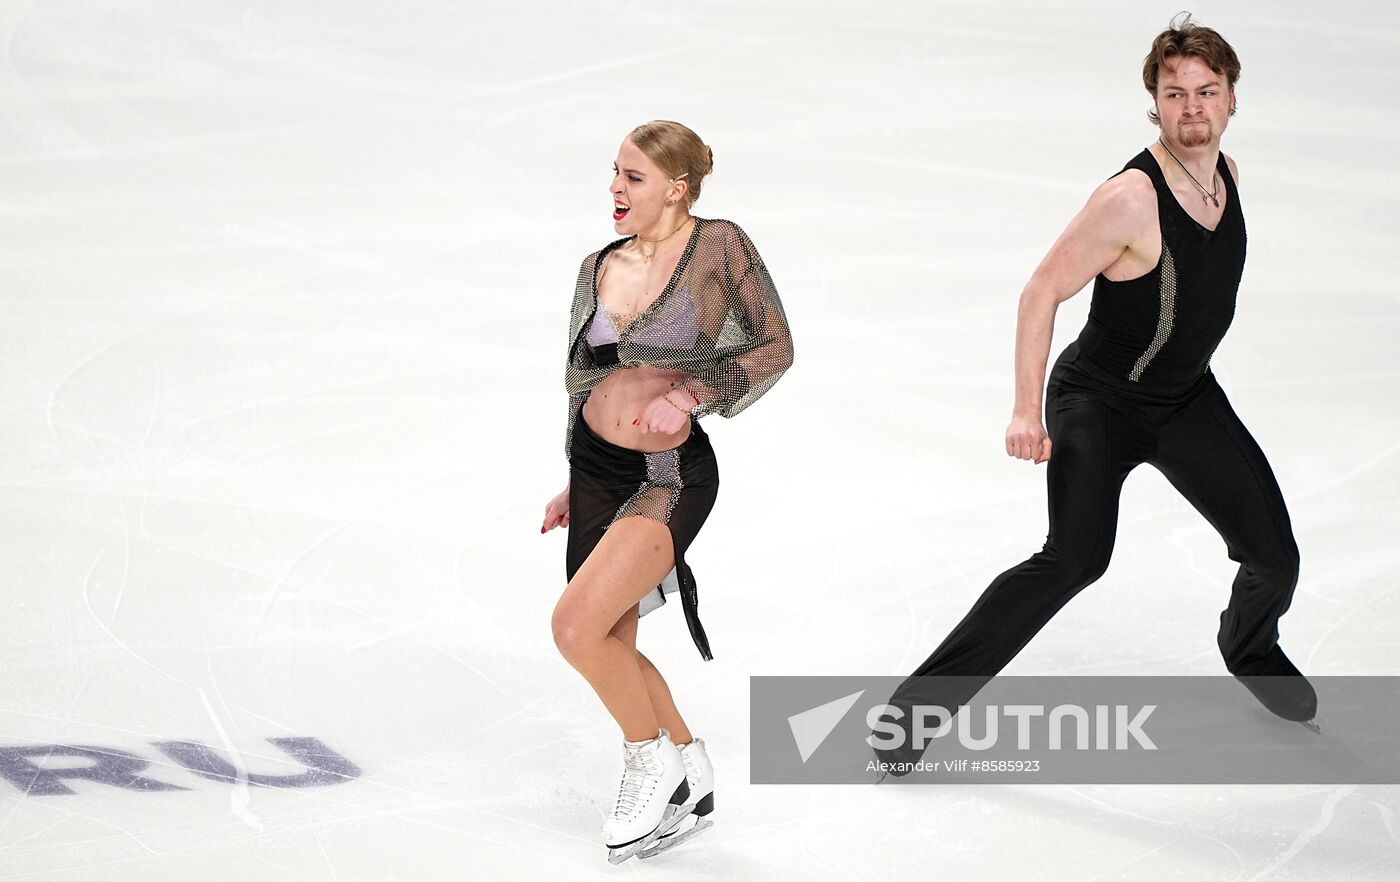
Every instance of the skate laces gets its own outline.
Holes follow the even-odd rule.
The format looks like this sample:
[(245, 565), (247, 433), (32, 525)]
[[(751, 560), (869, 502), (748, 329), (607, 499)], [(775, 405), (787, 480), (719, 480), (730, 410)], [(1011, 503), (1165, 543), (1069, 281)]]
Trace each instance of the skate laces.
[(688, 778), (699, 778), (701, 775), (701, 766), (698, 757), (695, 756), (692, 750), (680, 750), (684, 768)]
[(702, 754), (703, 744), (699, 739), (695, 739), (677, 748), (682, 758), (684, 767), (688, 778), (698, 778), (702, 776), (703, 770)]
[(642, 802), (645, 795), (649, 795), (659, 777), (659, 764), (656, 760), (655, 747), (649, 746), (638, 748), (624, 748), (624, 769), (617, 800), (613, 812), (613, 817), (624, 818), (636, 811)]

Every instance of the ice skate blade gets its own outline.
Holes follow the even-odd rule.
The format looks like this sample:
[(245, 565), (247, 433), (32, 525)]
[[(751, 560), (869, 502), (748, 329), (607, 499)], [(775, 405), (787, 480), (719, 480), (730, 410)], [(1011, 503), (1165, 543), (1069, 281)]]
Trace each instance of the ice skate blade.
[(713, 826), (713, 821), (706, 817), (697, 817), (695, 825), (684, 832), (667, 837), (658, 839), (652, 847), (641, 852), (638, 857), (643, 860), (651, 858), (687, 841), (707, 829)]
[(1301, 725), (1308, 729), (1314, 733), (1319, 735), (1321, 734), (1321, 730), (1320, 726), (1314, 718), (1313, 720), (1299, 721)]
[(661, 821), (655, 829), (645, 837), (618, 849), (609, 849), (608, 859), (610, 864), (619, 864), (634, 856), (649, 846), (663, 835), (673, 829), (692, 811), (693, 805), (679, 805), (669, 804), (666, 809)]

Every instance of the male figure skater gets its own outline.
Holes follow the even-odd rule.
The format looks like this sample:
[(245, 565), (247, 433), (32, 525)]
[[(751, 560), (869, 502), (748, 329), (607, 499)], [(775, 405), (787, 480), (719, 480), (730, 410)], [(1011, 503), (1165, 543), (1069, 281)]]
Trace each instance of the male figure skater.
[[(1273, 713), (1290, 720), (1311, 721), (1317, 708), (1314, 690), (1278, 646), (1278, 619), (1289, 608), (1300, 561), (1284, 501), (1265, 456), (1232, 409), (1208, 364), (1230, 323), (1245, 258), (1246, 238), (1235, 162), (1220, 152), (1221, 138), (1233, 113), (1240, 63), (1232, 47), (1214, 30), (1193, 24), (1189, 17), (1158, 35), (1144, 62), (1143, 81), (1156, 106), (1149, 114), (1161, 136), (1092, 194), (1035, 271), (1020, 297), (1016, 342), (1015, 408), (1004, 440), (1008, 455), (1048, 465), (1049, 531), (1043, 550), (996, 578), (961, 622), (903, 685), (891, 705), (937, 704), (952, 710), (972, 695), (949, 695), (926, 676), (961, 675), (980, 686), (1003, 668), (1073, 595), (1103, 575), (1114, 543), (1120, 488), (1131, 469), (1145, 462), (1159, 469), (1225, 539), (1230, 557), (1240, 565), (1217, 638), (1226, 665)], [(1057, 306), (1083, 288), (1094, 279), (1090, 318), (1078, 338), (1060, 355), (1049, 377), (1045, 407), (1049, 433), (1041, 421), (1041, 392)]]

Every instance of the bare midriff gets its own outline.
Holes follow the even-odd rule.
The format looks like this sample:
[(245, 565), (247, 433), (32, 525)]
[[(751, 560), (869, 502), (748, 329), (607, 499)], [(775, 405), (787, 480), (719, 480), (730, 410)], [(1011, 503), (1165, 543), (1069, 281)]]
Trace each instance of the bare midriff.
[(598, 436), (615, 445), (648, 453), (678, 448), (688, 438), (691, 428), (689, 419), (675, 434), (662, 434), (642, 431), (642, 427), (633, 424), (647, 404), (670, 391), (673, 387), (691, 377), (685, 372), (642, 365), (615, 370), (593, 389), (583, 406), (581, 416)]

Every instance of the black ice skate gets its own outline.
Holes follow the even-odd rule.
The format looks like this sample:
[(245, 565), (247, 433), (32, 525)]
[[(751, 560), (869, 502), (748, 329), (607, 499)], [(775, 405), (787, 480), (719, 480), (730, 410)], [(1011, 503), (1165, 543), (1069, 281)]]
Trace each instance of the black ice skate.
[(1276, 644), (1265, 656), (1238, 664), (1230, 671), (1255, 697), (1268, 710), (1283, 719), (1298, 722), (1320, 735), (1320, 727), (1316, 722), (1317, 698), (1313, 687)]
[[(888, 741), (891, 736), (888, 732), (872, 731), (867, 742), (871, 747), (877, 768), (873, 782), (879, 784), (890, 778), (900, 778), (908, 775), (925, 753), (927, 746), (913, 747), (913, 729), (912, 708), (919, 700), (905, 693), (908, 688), (907, 682), (900, 692), (888, 699), (887, 704), (901, 712), (897, 718), (891, 716), (884, 718), (899, 729), (898, 746), (888, 748), (877, 746)], [(935, 726), (941, 721), (931, 720), (928, 725)]]

